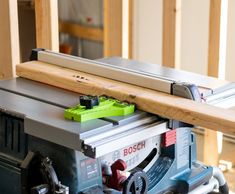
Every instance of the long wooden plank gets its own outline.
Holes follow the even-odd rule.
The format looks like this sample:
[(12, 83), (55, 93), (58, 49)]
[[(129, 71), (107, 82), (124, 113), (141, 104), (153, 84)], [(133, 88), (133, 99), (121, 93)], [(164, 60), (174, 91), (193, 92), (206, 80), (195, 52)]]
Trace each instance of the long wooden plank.
[(35, 3), (35, 9), (36, 29), (36, 39), (37, 47), (39, 48), (43, 48), (48, 49), (54, 51), (59, 51), (59, 39), (58, 18), (58, 0), (36, 0)]
[(60, 32), (67, 33), (73, 36), (80, 38), (94, 41), (103, 42), (103, 29), (97, 27), (93, 27), (83, 26), (82, 25), (68, 22), (64, 22), (60, 21), (59, 24), (59, 26)]
[(12, 77), (15, 76), (15, 65), (19, 63), (20, 62), (19, 41), (18, 19), (18, 13), (17, 0), (3, 0), (1, 1), (0, 2), (0, 79), (7, 79)]
[(163, 33), (162, 54), (162, 64), (165, 66), (174, 68), (175, 67), (179, 68), (180, 58), (180, 49), (181, 51), (180, 44), (180, 39), (181, 33), (180, 35), (181, 23), (181, 0), (164, 0), (163, 3)]
[(104, 44), (103, 48), (104, 55), (105, 57), (112, 56), (122, 56), (122, 1), (120, 0), (105, 0), (103, 1), (104, 19)]
[(138, 109), (159, 115), (170, 119), (174, 119), (188, 123), (214, 129), (215, 130), (220, 129), (220, 130), (229, 134), (235, 134), (235, 111), (222, 109), (205, 104), (174, 96), (144, 88), (108, 79), (69, 69), (63, 68), (53, 65), (37, 61), (33, 61), (17, 65), (17, 75), (23, 77), (55, 86), (80, 93), (92, 95), (107, 95), (123, 101), (127, 101), (136, 104)]

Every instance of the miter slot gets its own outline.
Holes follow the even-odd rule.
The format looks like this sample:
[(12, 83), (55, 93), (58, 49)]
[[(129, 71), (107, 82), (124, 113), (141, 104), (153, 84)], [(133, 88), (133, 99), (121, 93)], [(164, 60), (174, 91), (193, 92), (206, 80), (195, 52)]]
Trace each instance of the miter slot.
[(0, 89), (0, 94), (1, 98), (0, 103), (0, 112), (6, 113), (16, 117), (24, 119), (24, 132), (29, 135), (36, 137), (76, 150), (81, 151), (81, 146), (82, 142), (80, 139), (80, 134), (92, 132), (97, 131), (107, 131), (113, 127), (112, 123), (97, 119), (91, 121), (83, 124), (77, 122), (73, 122), (64, 119), (63, 115), (64, 109), (56, 106), (23, 96), (13, 93), (1, 90)]
[(123, 133), (131, 130), (132, 129), (142, 126), (148, 125), (151, 123), (157, 122), (159, 119), (158, 117), (154, 116), (150, 116), (132, 122), (128, 124), (122, 126), (118, 126), (111, 129), (102, 133), (102, 132), (97, 133), (89, 136), (84, 136), (82, 135), (81, 137), (86, 145), (92, 142), (99, 141), (102, 139), (108, 138), (108, 137)]
[(134, 114), (129, 115), (125, 116), (115, 116), (102, 118), (102, 120), (104, 120), (110, 122), (111, 122), (115, 125), (126, 125), (124, 124), (130, 123), (134, 121), (139, 120), (147, 116), (150, 116), (151, 114), (139, 110), (135, 110)]
[[(103, 156), (114, 151), (122, 148), (129, 145), (146, 140), (147, 139), (163, 133), (169, 130), (167, 127), (167, 122), (162, 121), (154, 122), (140, 126), (129, 129), (124, 132), (104, 138), (93, 140), (95, 141), (84, 140), (83, 149), (84, 154), (91, 157), (96, 158)], [(85, 142), (90, 142), (88, 143)]]

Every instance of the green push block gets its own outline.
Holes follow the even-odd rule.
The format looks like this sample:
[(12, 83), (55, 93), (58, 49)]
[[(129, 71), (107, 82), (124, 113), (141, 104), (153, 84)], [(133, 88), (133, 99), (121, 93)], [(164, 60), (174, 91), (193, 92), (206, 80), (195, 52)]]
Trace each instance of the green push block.
[(86, 106), (78, 105), (74, 107), (66, 109), (64, 113), (64, 116), (66, 119), (73, 120), (80, 122), (82, 122), (99, 118), (101, 118), (113, 116), (125, 116), (131, 114), (135, 111), (135, 105), (124, 102), (121, 102), (115, 99), (109, 98), (100, 95), (99, 100), (99, 104), (91, 109), (86, 109)]

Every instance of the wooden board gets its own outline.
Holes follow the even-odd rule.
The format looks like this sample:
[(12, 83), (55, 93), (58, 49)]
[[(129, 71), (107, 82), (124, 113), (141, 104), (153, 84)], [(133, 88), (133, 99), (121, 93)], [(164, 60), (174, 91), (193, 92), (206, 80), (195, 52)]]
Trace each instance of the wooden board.
[(111, 96), (122, 101), (127, 101), (136, 104), (138, 109), (159, 115), (170, 119), (174, 119), (188, 123), (217, 130), (218, 129), (229, 134), (235, 134), (235, 111), (222, 109), (205, 104), (174, 96), (160, 92), (112, 80), (80, 72), (37, 61), (29, 62), (17, 65), (17, 75), (22, 77), (41, 82), (83, 94), (96, 95), (104, 95)]
[(221, 6), (221, 0), (211, 0), (210, 3), (210, 16), (209, 35), (208, 55), (208, 74), (209, 76), (218, 77), (219, 71), (219, 57), (220, 33), (220, 26)]
[(219, 162), (219, 144), (223, 142), (218, 141), (221, 132), (210, 130), (212, 129), (206, 129), (205, 127), (204, 131), (205, 131), (204, 135), (204, 139), (203, 156), (203, 162), (208, 165), (217, 166), (218, 166)]
[[(209, 76), (218, 77), (219, 75), (219, 65), (220, 37), (220, 28), (221, 6), (221, 0), (210, 0), (210, 8), (209, 29), (208, 60), (208, 74)], [(224, 136), (219, 132), (208, 129), (205, 129), (204, 142), (203, 158), (203, 162), (209, 165), (217, 166), (219, 161), (219, 149), (222, 145), (222, 138), (218, 138), (222, 136)]]
[(131, 59), (133, 58), (133, 18), (134, 14), (133, 16), (134, 10), (134, 4), (133, 0), (129, 0), (128, 3), (129, 1), (128, 20), (128, 28), (129, 26), (128, 33), (129, 33), (128, 36), (129, 36), (128, 39), (128, 58)]
[(20, 62), (19, 41), (18, 19), (18, 13), (17, 0), (4, 0), (0, 1), (0, 25), (1, 23), (0, 32), (0, 79), (7, 79), (12, 77), (15, 76), (15, 65), (19, 63)]
[(118, 0), (105, 0), (103, 1), (103, 5), (104, 15), (103, 13), (104, 21), (104, 46), (103, 50), (104, 54), (104, 57), (113, 56), (122, 56), (122, 1)]
[(59, 28), (60, 32), (67, 33), (70, 35), (80, 38), (94, 41), (103, 42), (103, 29), (97, 27), (93, 27), (83, 26), (82, 25), (68, 22), (60, 21), (59, 24)]
[(175, 67), (179, 68), (180, 58), (180, 53), (181, 47), (180, 49), (180, 44), (181, 38), (180, 40), (181, 32), (180, 34), (181, 24), (181, 0), (164, 0), (163, 3), (163, 33), (162, 54), (162, 64), (165, 66), (174, 68)]
[(59, 51), (59, 40), (58, 19), (58, 0), (36, 0), (35, 3), (35, 9), (36, 29), (36, 39), (37, 47), (40, 48), (48, 49), (54, 51)]

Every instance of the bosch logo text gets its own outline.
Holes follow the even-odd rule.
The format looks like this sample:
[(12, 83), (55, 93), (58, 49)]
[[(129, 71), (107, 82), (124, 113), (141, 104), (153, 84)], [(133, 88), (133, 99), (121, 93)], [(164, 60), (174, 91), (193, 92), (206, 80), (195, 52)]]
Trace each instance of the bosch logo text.
[(145, 148), (145, 141), (139, 143), (124, 149), (123, 152), (124, 156), (126, 156), (136, 152), (137, 151), (141, 150), (141, 149)]

